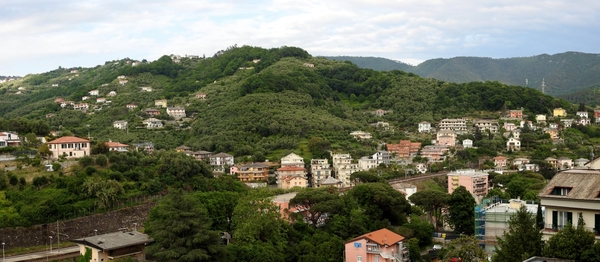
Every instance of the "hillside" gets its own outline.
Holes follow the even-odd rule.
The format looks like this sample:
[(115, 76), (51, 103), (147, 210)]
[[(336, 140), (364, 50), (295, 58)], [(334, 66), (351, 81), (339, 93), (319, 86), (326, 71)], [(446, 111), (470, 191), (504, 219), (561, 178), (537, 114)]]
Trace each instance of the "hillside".
[(422, 77), (438, 79), (444, 81), (463, 83), (477, 81), (498, 81), (505, 84), (525, 86), (528, 79), (528, 86), (540, 90), (544, 78), (546, 94), (560, 95), (578, 91), (587, 87), (600, 84), (600, 55), (575, 52), (568, 52), (553, 55), (543, 54), (531, 57), (497, 59), (476, 57), (458, 57), (447, 59), (433, 59), (425, 61), (417, 66), (413, 66), (383, 58), (361, 57), (328, 57), (328, 59), (339, 60), (348, 60), (363, 68), (368, 68), (376, 70), (400, 70), (414, 73)]
[[(549, 113), (552, 108), (559, 106), (573, 111), (573, 105), (524, 87), (509, 86), (496, 82), (478, 82), (458, 84), (423, 78), (413, 74), (396, 71), (383, 72), (360, 68), (351, 63), (334, 61), (312, 56), (300, 48), (286, 47), (271, 49), (245, 46), (231, 47), (208, 58), (163, 57), (149, 64), (129, 59), (108, 62), (93, 68), (61, 68), (42, 74), (26, 76), (20, 80), (0, 85), (0, 114), (6, 119), (22, 119), (41, 121), (49, 125), (50, 129), (85, 137), (88, 133), (97, 141), (114, 140), (125, 144), (151, 141), (160, 149), (169, 149), (185, 144), (195, 150), (231, 152), (235, 155), (275, 159), (287, 151), (302, 151), (303, 155), (308, 156), (306, 142), (313, 137), (321, 137), (330, 143), (332, 149), (348, 151), (361, 155), (374, 151), (376, 145), (359, 143), (348, 135), (353, 130), (374, 130), (369, 124), (387, 120), (392, 126), (407, 129), (414, 129), (419, 121), (438, 121), (443, 118), (458, 117), (498, 116), (499, 111), (505, 107), (509, 109), (524, 108), (527, 114)], [(148, 117), (143, 110), (156, 107), (153, 101), (158, 99), (168, 99), (168, 105), (185, 107), (188, 118), (176, 121), (167, 115), (164, 108), (158, 108), (162, 114), (156, 117), (167, 123), (165, 129), (144, 129), (142, 121)], [(87, 112), (65, 108), (54, 102), (58, 98), (91, 105)], [(395, 134), (382, 134), (377, 137), (389, 143), (404, 137), (403, 131)], [(118, 119), (130, 122), (127, 130), (114, 129), (111, 124)], [(389, 110), (385, 116), (377, 117), (370, 113), (377, 109)], [(97, 97), (105, 97), (111, 103), (95, 103)], [(87, 95), (93, 89), (99, 89), (100, 96)], [(206, 100), (196, 98), (195, 93), (206, 93)], [(137, 104), (137, 109), (127, 110), (126, 104)], [(152, 87), (152, 92), (145, 92), (140, 87)], [(106, 96), (112, 90), (118, 95), (112, 97)], [(88, 100), (82, 101), (84, 96), (90, 96)]]

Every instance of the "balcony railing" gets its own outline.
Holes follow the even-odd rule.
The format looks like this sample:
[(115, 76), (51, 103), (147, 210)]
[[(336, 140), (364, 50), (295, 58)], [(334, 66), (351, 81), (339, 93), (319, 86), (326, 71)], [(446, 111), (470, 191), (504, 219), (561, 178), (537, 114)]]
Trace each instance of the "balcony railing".
[[(565, 225), (550, 224), (546, 224), (545, 226), (545, 230), (548, 231), (553, 231), (555, 232), (564, 229)], [(593, 233), (594, 235), (599, 236), (600, 236), (600, 228), (588, 227), (584, 227), (585, 230)], [(575, 225), (574, 227), (576, 227)]]
[(367, 252), (370, 253), (380, 253), (381, 251), (379, 245), (375, 244), (366, 244)]

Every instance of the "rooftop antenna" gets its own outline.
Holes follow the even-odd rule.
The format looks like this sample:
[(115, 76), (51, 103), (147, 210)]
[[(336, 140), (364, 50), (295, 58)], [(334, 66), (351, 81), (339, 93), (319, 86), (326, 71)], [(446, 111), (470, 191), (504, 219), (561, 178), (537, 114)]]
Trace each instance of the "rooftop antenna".
[(546, 87), (545, 83), (545, 79), (543, 77), (542, 86), (541, 84), (542, 93), (546, 94), (545, 93), (545, 87)]

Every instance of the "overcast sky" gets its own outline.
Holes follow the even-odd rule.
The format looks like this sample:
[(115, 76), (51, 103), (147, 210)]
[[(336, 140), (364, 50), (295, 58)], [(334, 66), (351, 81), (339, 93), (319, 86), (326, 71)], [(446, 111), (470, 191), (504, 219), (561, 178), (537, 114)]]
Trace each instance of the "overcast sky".
[(188, 0), (0, 0), (0, 75), (21, 75), (46, 72), (60, 67), (95, 66), (107, 61), (125, 58), (155, 60), (165, 54), (187, 54), (211, 56), (218, 51), (235, 44), (265, 47), (295, 46), (305, 49), (314, 56), (327, 55), (372, 56), (389, 58), (415, 65), (427, 59), (461, 56), (478, 56), (498, 58), (530, 56), (546, 53), (551, 54), (573, 51), (600, 54), (600, 0), (481, 0), (475, 1), (431, 0), (274, 0), (270, 1)]

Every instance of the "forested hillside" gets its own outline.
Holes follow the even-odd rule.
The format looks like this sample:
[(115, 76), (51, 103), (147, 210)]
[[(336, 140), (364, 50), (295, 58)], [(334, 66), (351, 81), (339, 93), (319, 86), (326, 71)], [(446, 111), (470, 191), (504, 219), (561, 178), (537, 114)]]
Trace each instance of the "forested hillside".
[[(567, 52), (562, 54), (549, 55), (545, 54), (529, 57), (497, 59), (477, 57), (458, 57), (447, 59), (433, 59), (425, 61), (417, 66), (413, 66), (383, 58), (361, 57), (327, 57), (334, 60), (349, 60), (362, 68), (368, 68), (378, 70), (401, 70), (414, 73), (425, 78), (434, 78), (439, 80), (460, 83), (479, 81), (498, 81), (505, 84), (512, 85), (527, 86), (541, 91), (542, 80), (545, 79), (545, 90), (547, 94), (558, 95), (570, 93), (591, 86), (600, 84), (600, 55), (575, 52)], [(571, 98), (582, 98), (584, 97), (567, 96)], [(572, 102), (585, 102), (579, 99)]]
[[(91, 68), (60, 68), (43, 74), (29, 75), (20, 80), (3, 84), (0, 89), (0, 115), (6, 119), (22, 119), (46, 122), (51, 129), (86, 137), (88, 133), (97, 141), (118, 141), (125, 144), (151, 141), (160, 149), (169, 149), (184, 144), (195, 150), (232, 152), (235, 156), (278, 157), (286, 150), (304, 150), (307, 140), (313, 137), (320, 137), (328, 141), (334, 150), (357, 150), (362, 154), (375, 149), (375, 145), (354, 147), (356, 142), (348, 135), (351, 131), (372, 129), (369, 124), (384, 120), (397, 128), (414, 129), (419, 121), (438, 121), (444, 118), (471, 116), (498, 116), (500, 110), (524, 108), (526, 115), (549, 113), (552, 108), (561, 107), (572, 110), (574, 105), (529, 88), (505, 85), (498, 82), (477, 82), (458, 84), (419, 77), (414, 74), (395, 70), (384, 72), (360, 68), (354, 64), (313, 57), (301, 48), (285, 47), (272, 49), (245, 46), (231, 47), (208, 58), (175, 58), (164, 56), (151, 63), (142, 62), (132, 67), (132, 59), (113, 61)], [(168, 123), (164, 129), (150, 130), (143, 128), (142, 121), (148, 117), (143, 111), (148, 108), (155, 108), (155, 99), (167, 99), (169, 106), (185, 106), (188, 118), (176, 121), (164, 113), (157, 117)], [(54, 100), (59, 97), (79, 103), (92, 89), (98, 89), (102, 98), (110, 91), (116, 91), (116, 96), (106, 97), (111, 103), (96, 103), (94, 95), (87, 101), (92, 107), (86, 112), (61, 107)], [(125, 120), (129, 122), (129, 130), (121, 130), (111, 127), (114, 120)], [(403, 132), (382, 137), (391, 142), (403, 137)], [(370, 113), (377, 109), (389, 110), (385, 116), (377, 117)], [(206, 101), (196, 98), (195, 93), (206, 93)], [(135, 104), (139, 108), (128, 110), (125, 104)], [(151, 87), (153, 92), (143, 92), (140, 87)], [(123, 75), (127, 79), (126, 83), (116, 77)]]

